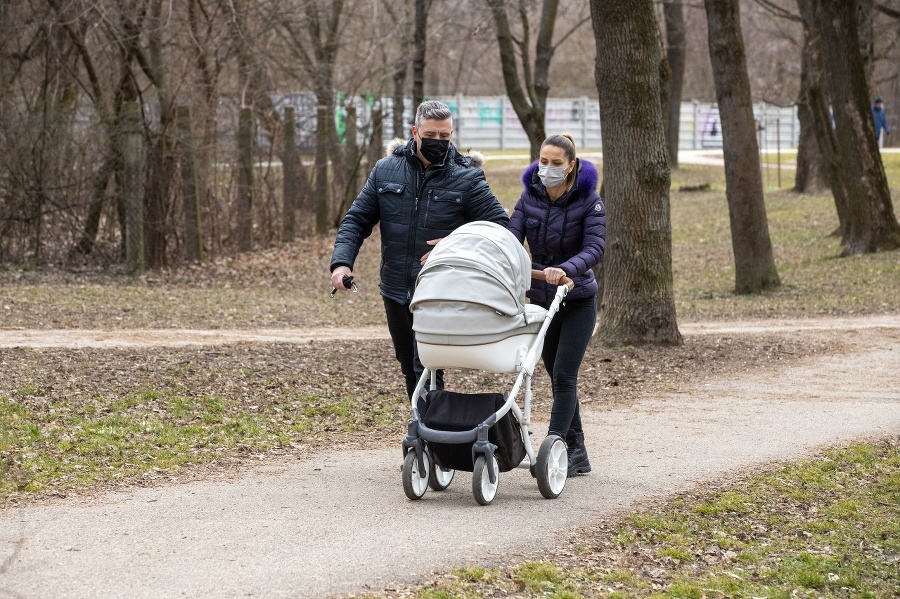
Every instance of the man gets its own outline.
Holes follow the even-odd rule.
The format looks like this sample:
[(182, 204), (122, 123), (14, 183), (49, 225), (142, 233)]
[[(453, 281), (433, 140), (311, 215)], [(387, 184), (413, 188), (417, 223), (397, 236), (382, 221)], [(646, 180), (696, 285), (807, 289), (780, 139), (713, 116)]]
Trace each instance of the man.
[[(426, 101), (418, 106), (410, 140), (395, 139), (388, 148), (387, 157), (380, 159), (370, 174), (364, 187), (342, 220), (335, 242), (330, 268), (332, 288), (345, 290), (344, 277), (352, 275), (353, 265), (364, 239), (370, 235), (377, 222), (380, 226), (382, 251), (380, 292), (383, 297), (389, 331), (406, 383), (407, 395), (411, 396), (423, 369), (418, 356), (409, 308), (417, 276), (431, 249), (440, 239), (467, 222), (485, 220), (506, 226), (509, 218), (489, 187), (482, 171), (483, 156), (462, 156), (450, 141), (453, 131), (451, 110), (439, 101)], [(442, 373), (437, 372), (437, 387), (443, 388)]]
[(880, 142), (882, 141), (881, 137), (882, 129), (886, 135), (890, 133), (890, 128), (889, 128), (884, 110), (884, 105), (881, 97), (877, 97), (872, 108), (872, 112), (876, 138)]

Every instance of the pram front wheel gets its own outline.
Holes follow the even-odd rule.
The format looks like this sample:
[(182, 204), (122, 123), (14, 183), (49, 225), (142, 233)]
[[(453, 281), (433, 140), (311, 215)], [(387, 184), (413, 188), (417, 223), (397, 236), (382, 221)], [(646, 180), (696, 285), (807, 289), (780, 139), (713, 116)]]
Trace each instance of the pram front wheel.
[(447, 489), (454, 478), (455, 470), (451, 469), (445, 469), (438, 465), (435, 460), (432, 460), (429, 472), (428, 485), (433, 491), (443, 491)]
[(496, 495), (497, 489), (499, 485), (499, 470), (496, 458), (492, 458), (492, 468), (495, 475), (495, 482), (491, 483), (486, 459), (484, 455), (479, 455), (474, 463), (472, 487), (473, 494), (478, 504), (485, 506), (491, 504)]
[(545, 438), (540, 447), (537, 458), (536, 472), (539, 490), (546, 499), (555, 499), (560, 495), (565, 485), (568, 471), (568, 461), (567, 448), (565, 442), (560, 436), (553, 434)]
[(428, 488), (430, 465), (431, 461), (427, 451), (422, 453), (422, 458), (424, 462), (424, 470), (420, 470), (419, 464), (415, 450), (411, 450), (405, 455), (402, 473), (403, 486), (406, 496), (412, 500), (417, 500), (422, 498)]

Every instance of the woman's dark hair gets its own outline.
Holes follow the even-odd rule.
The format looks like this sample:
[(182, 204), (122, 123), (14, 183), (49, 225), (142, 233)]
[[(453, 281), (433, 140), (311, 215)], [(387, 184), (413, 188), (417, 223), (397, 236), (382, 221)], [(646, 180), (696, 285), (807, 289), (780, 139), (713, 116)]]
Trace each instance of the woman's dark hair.
[[(576, 150), (573, 136), (566, 131), (565, 133), (552, 135), (546, 138), (541, 145), (542, 149), (544, 146), (551, 145), (557, 147), (563, 150), (567, 158), (573, 163), (576, 159)], [(567, 185), (571, 184), (576, 175), (577, 165), (567, 176), (566, 181)]]

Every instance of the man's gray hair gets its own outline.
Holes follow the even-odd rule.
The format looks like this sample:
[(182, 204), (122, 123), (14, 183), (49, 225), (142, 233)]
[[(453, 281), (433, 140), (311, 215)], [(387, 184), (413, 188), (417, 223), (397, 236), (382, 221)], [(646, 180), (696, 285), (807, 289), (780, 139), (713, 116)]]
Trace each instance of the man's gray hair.
[(449, 107), (443, 102), (434, 100), (422, 102), (417, 108), (415, 120), (415, 126), (419, 128), (424, 120), (435, 120), (440, 121), (452, 119), (452, 113)]

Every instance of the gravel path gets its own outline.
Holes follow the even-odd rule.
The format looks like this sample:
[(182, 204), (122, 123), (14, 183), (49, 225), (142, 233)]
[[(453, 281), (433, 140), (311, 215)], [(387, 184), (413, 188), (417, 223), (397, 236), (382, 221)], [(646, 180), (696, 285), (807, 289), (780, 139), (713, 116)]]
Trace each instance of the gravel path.
[[(556, 544), (577, 524), (620, 514), (650, 497), (664, 496), (757, 464), (804, 455), (817, 448), (856, 439), (900, 434), (900, 317), (780, 322), (778, 327), (826, 327), (853, 341), (854, 352), (805, 360), (775, 376), (748, 373), (677, 391), (624, 408), (586, 412), (583, 416), (593, 473), (570, 481), (558, 500), (543, 500), (527, 470), (504, 473), (494, 505), (479, 508), (471, 495), (471, 475), (461, 472), (446, 493), (428, 492), (422, 501), (408, 502), (401, 487), (399, 439), (394, 450), (330, 451), (304, 460), (261, 467), (235, 480), (194, 482), (151, 489), (133, 489), (91, 500), (71, 500), (0, 511), (0, 597), (322, 597), (415, 582), (432, 571), (504, 560), (510, 553), (536, 550)], [(682, 326), (684, 334), (751, 333), (765, 323)], [(70, 334), (67, 343), (79, 342), (77, 333), (57, 332), (59, 339)], [(1, 331), (0, 342), (6, 344), (17, 331)], [(233, 341), (232, 332), (219, 331), (223, 343)], [(532, 428), (538, 441), (545, 427), (539, 423)], [(82, 331), (82, 341), (94, 333)]]

